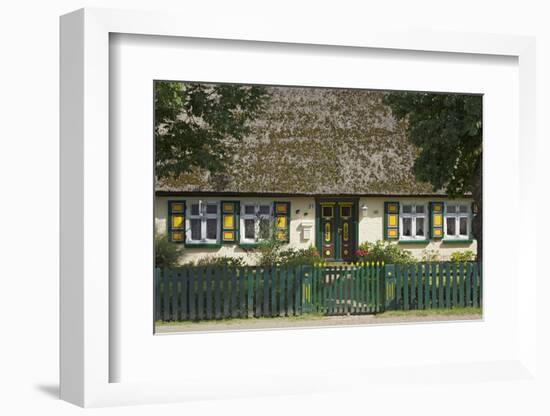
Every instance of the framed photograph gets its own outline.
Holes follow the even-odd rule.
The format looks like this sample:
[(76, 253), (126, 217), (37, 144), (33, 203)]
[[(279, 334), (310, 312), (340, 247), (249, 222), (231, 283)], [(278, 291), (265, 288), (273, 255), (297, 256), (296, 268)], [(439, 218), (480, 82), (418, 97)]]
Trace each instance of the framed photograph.
[[(181, 26), (177, 15), (85, 9), (61, 18), (61, 398), (84, 407), (279, 394), (303, 394), (365, 388), (382, 396), (389, 378), (400, 380), (398, 389), (463, 380), (470, 386), (503, 379), (519, 382), (535, 377), (536, 270), (528, 244), (535, 193), (529, 178), (534, 168), (534, 40), (529, 38), (467, 34), (383, 33), (367, 30), (361, 35), (308, 33), (244, 30), (240, 36), (233, 35), (229, 27)], [(443, 389), (439, 401), (453, 393)]]
[(482, 95), (336, 88), (154, 80), (155, 141), (155, 262), (154, 285), (155, 333), (355, 325), (482, 318), (482, 280)]

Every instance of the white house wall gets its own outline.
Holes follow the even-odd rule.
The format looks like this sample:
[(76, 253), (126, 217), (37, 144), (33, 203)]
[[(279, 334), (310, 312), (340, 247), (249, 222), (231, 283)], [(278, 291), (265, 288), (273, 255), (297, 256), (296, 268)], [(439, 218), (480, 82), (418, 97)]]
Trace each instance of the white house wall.
[[(395, 202), (413, 202), (422, 203), (451, 201), (448, 199), (437, 197), (424, 198), (414, 197), (362, 197), (359, 201), (359, 242), (382, 240), (384, 237), (384, 202), (392, 201)], [(423, 244), (407, 243), (399, 242), (400, 247), (409, 251), (417, 258), (421, 259), (426, 251), (436, 250), (439, 253), (441, 260), (448, 260), (450, 256), (453, 252), (471, 250), (476, 254), (476, 241), (469, 243), (450, 243), (439, 240), (430, 240), (429, 243)], [(367, 207), (366, 213), (362, 208), (365, 204)]]
[[(314, 197), (280, 197), (276, 198), (244, 197), (240, 198), (230, 197), (196, 197), (192, 196), (178, 197), (163, 197), (156, 197), (155, 204), (155, 225), (158, 233), (167, 233), (168, 200), (173, 201), (179, 200), (186, 201), (201, 199), (205, 201), (236, 200), (240, 201), (241, 205), (246, 202), (268, 202), (279, 201), (290, 202), (291, 206), (290, 221), (290, 241), (286, 248), (304, 249), (316, 244), (316, 202)], [(359, 244), (365, 241), (373, 242), (384, 238), (384, 202), (388, 201), (425, 203), (439, 201), (448, 201), (448, 199), (433, 197), (429, 198), (407, 197), (402, 198), (388, 197), (360, 197), (358, 205), (358, 220)], [(207, 256), (220, 256), (241, 257), (249, 263), (254, 263), (256, 256), (253, 249), (243, 249), (237, 244), (224, 244), (220, 247), (210, 248), (194, 248), (186, 245), (181, 261), (183, 263), (192, 262)], [(421, 259), (426, 250), (436, 250), (442, 260), (447, 260), (452, 252), (470, 250), (476, 252), (476, 242), (468, 243), (455, 243), (451, 244), (431, 239), (429, 243), (422, 244), (406, 243), (398, 243), (402, 248), (411, 252), (416, 258)], [(311, 227), (310, 239), (304, 238), (303, 228)]]

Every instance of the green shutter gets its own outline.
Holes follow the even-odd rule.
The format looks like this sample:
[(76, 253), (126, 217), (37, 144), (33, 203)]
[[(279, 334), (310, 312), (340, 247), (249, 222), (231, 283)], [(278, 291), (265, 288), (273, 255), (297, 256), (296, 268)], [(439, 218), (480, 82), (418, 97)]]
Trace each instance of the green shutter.
[(444, 220), (443, 215), (444, 207), (443, 209), (444, 203), (442, 202), (430, 202), (429, 207), (430, 205), (430, 237), (433, 239), (439, 239), (443, 238), (443, 222)]
[(170, 241), (176, 243), (185, 243), (185, 212), (186, 208), (185, 201), (168, 201), (168, 215), (167, 222), (168, 220), (167, 228)]
[(384, 240), (399, 240), (399, 202), (384, 202)]
[(275, 229), (276, 239), (288, 243), (290, 240), (290, 202), (282, 202), (276, 201), (273, 208), (275, 221)]
[(240, 205), (238, 201), (221, 201), (221, 239), (222, 243), (234, 243), (239, 241), (239, 211)]

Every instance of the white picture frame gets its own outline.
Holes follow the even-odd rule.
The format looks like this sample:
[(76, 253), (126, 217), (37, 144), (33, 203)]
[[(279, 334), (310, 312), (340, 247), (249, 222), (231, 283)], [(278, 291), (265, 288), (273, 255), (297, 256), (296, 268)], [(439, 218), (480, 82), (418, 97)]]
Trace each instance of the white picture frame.
[[(110, 171), (117, 169), (109, 155), (110, 115), (109, 36), (116, 33), (136, 35), (213, 39), (222, 39), (228, 42), (276, 42), (283, 50), (286, 45), (326, 45), (333, 50), (353, 48), (433, 52), (440, 54), (468, 54), (474, 61), (477, 55), (509, 56), (518, 59), (519, 107), (519, 138), (518, 176), (510, 191), (520, 212), (518, 224), (520, 242), (529, 232), (529, 209), (535, 205), (535, 184), (529, 179), (535, 175), (536, 146), (535, 125), (535, 40), (529, 37), (479, 34), (365, 29), (360, 32), (348, 31), (332, 32), (313, 28), (307, 31), (266, 25), (260, 30), (241, 21), (239, 34), (235, 34), (232, 23), (211, 25), (187, 19), (172, 13), (158, 13), (95, 9), (83, 9), (61, 17), (61, 277), (60, 352), (61, 398), (82, 407), (181, 401), (225, 397), (243, 397), (271, 394), (277, 385), (277, 394), (324, 392), (360, 388), (378, 389), (382, 399), (383, 386), (398, 377), (404, 385), (451, 381), (442, 374), (446, 372), (466, 383), (480, 384), (485, 380), (537, 381), (536, 335), (536, 289), (537, 277), (535, 251), (525, 244), (518, 244), (509, 275), (517, 280), (518, 265), (522, 264), (522, 285), (517, 287), (517, 303), (514, 315), (521, 324), (514, 327), (516, 344), (507, 356), (493, 362), (469, 356), (459, 362), (452, 360), (438, 364), (420, 362), (413, 368), (365, 368), (336, 367), (324, 372), (305, 374), (283, 372), (263, 374), (270, 380), (248, 380), (244, 377), (232, 380), (222, 375), (217, 379), (196, 376), (174, 380), (123, 381), (113, 382), (113, 366), (123, 358), (112, 345), (120, 341), (121, 334), (111, 320), (119, 305), (113, 303), (113, 293), (120, 289), (108, 278), (118, 264), (109, 249), (111, 243), (110, 228), (119, 218), (111, 216)], [(335, 333), (334, 329), (312, 332), (297, 330), (280, 332), (278, 336), (297, 342), (308, 342), (309, 338)], [(455, 327), (464, 332), (480, 330), (470, 325), (455, 323)], [(402, 335), (414, 336), (420, 326), (407, 326)], [(330, 375), (337, 383), (323, 383), (321, 375)], [(224, 336), (238, 344), (239, 332)], [(370, 328), (373, 338), (380, 329)], [(492, 310), (483, 310), (492, 320)], [(161, 343), (169, 343), (167, 335)], [(443, 388), (442, 397), (449, 392)]]

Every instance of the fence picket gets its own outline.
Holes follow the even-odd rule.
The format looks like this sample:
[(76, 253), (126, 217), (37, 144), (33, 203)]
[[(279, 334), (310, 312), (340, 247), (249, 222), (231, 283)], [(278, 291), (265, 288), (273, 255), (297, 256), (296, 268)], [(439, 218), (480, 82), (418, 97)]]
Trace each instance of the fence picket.
[(455, 266), (451, 269), (453, 269), (453, 304), (452, 306), (456, 307), (458, 304), (458, 292), (459, 284), (458, 286), (459, 276), (459, 267), (457, 263), (452, 264)]
[(479, 303), (478, 302), (478, 273), (477, 264), (473, 269), (472, 280), (472, 284), (473, 288), (472, 293), (472, 302), (474, 307), (478, 307)]
[(431, 306), (430, 287), (431, 289), (430, 269), (430, 265), (431, 264), (427, 263), (423, 265), (424, 287), (424, 308), (428, 310)]
[(154, 295), (155, 302), (154, 309), (155, 311), (154, 316), (154, 320), (157, 321), (161, 320), (161, 314), (160, 316), (161, 306), (161, 276), (162, 270), (159, 268), (155, 268), (155, 280), (154, 285), (155, 297)]
[(464, 263), (460, 263), (460, 270), (458, 274), (459, 276), (458, 285), (459, 289), (458, 296), (460, 307), (463, 308), (464, 306), (464, 284), (465, 276)]
[(276, 297), (277, 291), (276, 279), (277, 275), (277, 270), (275, 267), (271, 267), (270, 270), (270, 279), (271, 297), (271, 301), (270, 316), (275, 316), (278, 314), (277, 307)]
[(179, 319), (183, 321), (188, 319), (188, 280), (189, 268), (183, 268), (180, 273), (180, 286), (181, 290), (179, 294), (180, 310), (180, 314)]
[(338, 304), (338, 313), (343, 315), (344, 311), (344, 305), (343, 301), (344, 295), (344, 288), (343, 267), (339, 266), (337, 276), (338, 274), (338, 293), (337, 298)]
[(468, 307), (472, 306), (471, 280), (472, 266), (472, 264), (467, 262), (466, 267), (465, 292), (465, 306)]
[(424, 309), (424, 293), (423, 270), (422, 263), (418, 263), (416, 266), (416, 276), (417, 276), (416, 280), (417, 299), (418, 299), (417, 304), (417, 309)]
[(252, 317), (252, 303), (250, 294), (252, 285), (252, 272), (249, 267), (242, 268), (242, 272), (239, 276), (239, 290), (240, 306), (239, 310), (241, 318)]
[(285, 316), (287, 312), (286, 303), (286, 267), (282, 266), (280, 270), (279, 278), (280, 280), (280, 306), (279, 315), (281, 316)]
[(403, 267), (405, 272), (403, 276), (403, 309), (407, 311), (409, 310), (409, 274), (411, 267), (412, 266), (407, 265)]
[(445, 304), (446, 308), (450, 308), (451, 306), (451, 271), (450, 264), (446, 262), (445, 267)]
[(431, 308), (437, 308), (438, 304), (437, 303), (437, 291), (436, 270), (436, 265), (435, 263), (431, 263), (430, 267), (431, 285)]
[(479, 283), (478, 281), (479, 289), (479, 306), (482, 306), (483, 304), (483, 279), (482, 264), (480, 263), (478, 263), (478, 277)]
[(380, 308), (381, 302), (381, 295), (380, 274), (380, 267), (378, 263), (377, 263), (375, 271), (375, 287), (376, 287), (374, 304), (375, 312), (380, 312), (381, 306)]
[(342, 308), (342, 313), (346, 316), (349, 312), (349, 302), (348, 304), (349, 298), (349, 266), (345, 266), (343, 267), (342, 276), (342, 303), (343, 301)]
[(196, 320), (196, 280), (197, 268), (189, 269), (188, 270), (189, 281), (188, 292), (189, 316), (189, 320)]
[(402, 295), (402, 280), (401, 268), (399, 264), (398, 264), (396, 265), (395, 266), (395, 282), (396, 280), (395, 287), (395, 309), (401, 309)]
[(221, 268), (217, 267), (214, 274), (214, 300), (215, 314), (214, 312), (215, 319), (221, 319), (221, 297), (222, 289)]
[(313, 304), (314, 308), (314, 312), (318, 313), (320, 312), (319, 308), (321, 301), (321, 294), (320, 281), (318, 277), (318, 270), (315, 266), (312, 269), (313, 282), (314, 286), (314, 302)]
[(359, 263), (353, 266), (352, 280), (351, 281), (352, 286), (351, 300), (352, 298), (351, 305), (351, 313), (356, 315), (359, 311), (359, 271), (360, 273)]
[(295, 304), (294, 307), (295, 315), (298, 315), (302, 313), (301, 306), (302, 308), (302, 301), (301, 299), (303, 294), (301, 293), (302, 289), (302, 284), (303, 284), (301, 268), (302, 267), (298, 266), (294, 268), (295, 285), (294, 288), (295, 292), (294, 297)]

